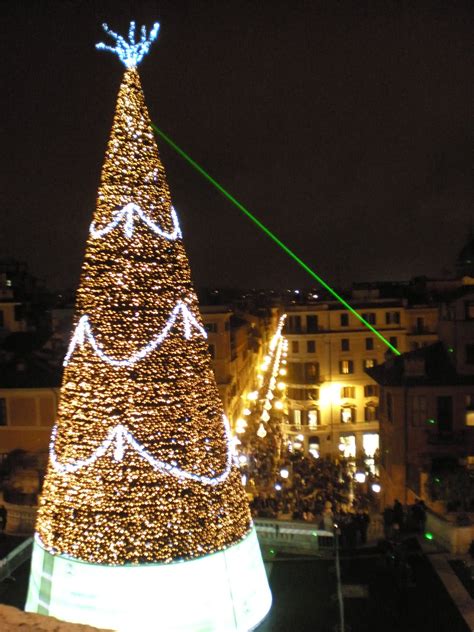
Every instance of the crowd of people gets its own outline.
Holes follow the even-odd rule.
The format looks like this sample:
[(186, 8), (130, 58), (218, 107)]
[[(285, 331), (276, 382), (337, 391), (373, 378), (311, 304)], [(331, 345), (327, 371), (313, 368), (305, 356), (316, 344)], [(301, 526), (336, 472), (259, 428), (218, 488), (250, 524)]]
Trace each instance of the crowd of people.
[(352, 464), (345, 459), (316, 458), (311, 455), (305, 456), (300, 450), (276, 459), (271, 455), (262, 455), (258, 452), (250, 457), (244, 472), (247, 488), (252, 498), (251, 509), (254, 517), (273, 518), (292, 520), (301, 520), (313, 523), (319, 529), (333, 531), (335, 522), (341, 535), (341, 544), (350, 547), (366, 542), (370, 518), (370, 509), (375, 506), (375, 495), (371, 490), (371, 484), (376, 479), (369, 473), (366, 482), (362, 485), (354, 481)]

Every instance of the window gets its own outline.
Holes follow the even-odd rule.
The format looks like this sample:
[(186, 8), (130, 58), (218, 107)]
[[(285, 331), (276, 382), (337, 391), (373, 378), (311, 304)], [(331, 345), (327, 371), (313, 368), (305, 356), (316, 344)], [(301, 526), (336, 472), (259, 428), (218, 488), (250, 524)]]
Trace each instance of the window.
[(307, 341), (307, 353), (315, 353), (316, 351), (316, 344), (314, 340), (309, 340), (311, 341)]
[(372, 358), (368, 359), (364, 359), (363, 362), (363, 367), (364, 371), (366, 369), (372, 368), (377, 365), (377, 360)]
[(306, 381), (314, 381), (318, 379), (319, 377), (319, 363), (315, 363), (311, 362), (313, 363), (305, 363), (305, 377)]
[(453, 413), (452, 396), (437, 396), (437, 417), (438, 433), (442, 434), (452, 432), (453, 428)]
[(213, 344), (209, 344), (209, 350), (211, 357), (211, 359), (215, 360), (215, 345)]
[(465, 360), (466, 364), (474, 364), (474, 344), (466, 344), (465, 347)]
[(287, 389), (287, 398), (291, 399), (303, 401), (317, 401), (319, 398), (319, 389), (315, 388), (316, 389), (295, 388), (291, 387)]
[(352, 423), (356, 423), (356, 411), (355, 407), (352, 407), (346, 406), (341, 408), (340, 420), (342, 424)]
[(349, 315), (346, 313), (342, 313), (344, 314), (340, 314), (340, 326), (345, 327), (347, 327), (349, 324)]
[(344, 398), (355, 398), (355, 386), (343, 386), (341, 389), (341, 397)]
[(349, 351), (350, 349), (350, 343), (349, 339), (345, 338), (341, 339), (341, 351)]
[(424, 317), (417, 317), (416, 320), (416, 329), (415, 327), (416, 333), (423, 333), (425, 330), (425, 321)]
[(316, 428), (318, 424), (318, 410), (316, 409), (312, 409), (308, 410), (308, 424), (309, 428)]
[(4, 327), (4, 314), (3, 310), (0, 310), (0, 327)]
[(2, 398), (0, 398), (0, 426), (6, 426), (7, 424), (7, 416), (6, 403), (6, 399)]
[(365, 406), (364, 411), (364, 418), (365, 422), (376, 421), (378, 417), (378, 410), (376, 405), (372, 403), (370, 403)]
[(339, 373), (342, 374), (351, 374), (354, 372), (353, 365), (353, 361), (351, 360), (342, 360), (340, 361), (339, 362)]
[(396, 348), (398, 348), (398, 341), (396, 336), (392, 336), (388, 338), (390, 339), (389, 340), (390, 344)]
[(288, 332), (291, 333), (301, 333), (301, 316), (297, 315), (291, 315), (288, 319)]
[(319, 458), (319, 448), (320, 450), (319, 441), (319, 437), (315, 436), (311, 436), (308, 440), (308, 450), (311, 455), (315, 458)]
[(369, 324), (374, 325), (376, 324), (376, 313), (372, 312), (368, 312), (370, 313), (363, 313), (362, 316)]
[(306, 317), (307, 327), (307, 333), (314, 333), (318, 331), (318, 316), (316, 315), (309, 315)]
[(422, 395), (414, 395), (412, 399), (412, 426), (419, 426), (424, 425), (427, 419), (427, 400), (426, 396)]
[(390, 422), (393, 422), (393, 401), (392, 394), (387, 392), (386, 397), (386, 411), (387, 417)]
[(373, 350), (374, 348), (374, 339), (369, 337), (370, 338), (365, 338), (365, 349), (368, 350)]
[(366, 384), (364, 387), (364, 396), (367, 397), (377, 397), (378, 395), (378, 386), (375, 384)]
[(385, 315), (385, 323), (388, 324), (400, 324), (400, 312), (386, 312)]
[(355, 458), (356, 454), (356, 446), (355, 435), (342, 435), (339, 437), (340, 447), (341, 453), (344, 458)]
[(291, 352), (295, 354), (299, 353), (299, 342), (297, 341), (292, 341), (291, 344)]
[(363, 433), (363, 449), (366, 454), (368, 458), (373, 458), (377, 450), (379, 450), (379, 435), (375, 433)]
[(218, 330), (217, 323), (213, 322), (208, 322), (210, 323), (204, 323), (204, 328), (207, 333), (217, 333)]
[(300, 427), (301, 427), (301, 410), (294, 410), (293, 413), (293, 422), (295, 426)]

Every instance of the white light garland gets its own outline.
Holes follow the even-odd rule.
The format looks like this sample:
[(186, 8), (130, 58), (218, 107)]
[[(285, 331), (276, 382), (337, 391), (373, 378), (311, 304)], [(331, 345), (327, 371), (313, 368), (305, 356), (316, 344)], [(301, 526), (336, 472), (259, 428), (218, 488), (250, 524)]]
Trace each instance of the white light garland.
[(192, 327), (198, 330), (203, 337), (207, 339), (207, 333), (183, 301), (178, 301), (163, 329), (160, 334), (139, 351), (127, 358), (123, 359), (114, 359), (107, 355), (99, 346), (93, 335), (88, 315), (84, 315), (80, 318), (73, 335), (63, 363), (64, 366), (67, 366), (74, 351), (79, 343), (81, 348), (87, 340), (94, 350), (96, 354), (105, 362), (113, 366), (131, 366), (142, 359), (160, 345), (166, 337), (175, 323), (180, 313), (183, 321), (184, 333), (186, 339), (190, 339), (192, 334)]
[(132, 202), (130, 202), (120, 210), (114, 211), (113, 216), (114, 218), (108, 225), (101, 229), (96, 229), (93, 221), (90, 226), (90, 234), (95, 239), (99, 238), (107, 234), (117, 227), (123, 220), (124, 224), (124, 234), (129, 238), (133, 237), (134, 227), (134, 217), (135, 213), (155, 234), (172, 241), (182, 237), (182, 235), (175, 209), (172, 206), (170, 212), (173, 223), (173, 231), (169, 233), (163, 230), (147, 216), (139, 206)]
[(195, 474), (155, 458), (135, 438), (124, 425), (119, 424), (110, 429), (105, 439), (87, 459), (73, 461), (66, 463), (60, 463), (55, 452), (55, 446), (57, 434), (57, 426), (53, 427), (49, 452), (51, 462), (55, 470), (61, 474), (70, 474), (75, 473), (81, 469), (92, 464), (99, 458), (105, 456), (114, 443), (113, 459), (118, 463), (123, 460), (127, 446), (132, 448), (157, 471), (163, 474), (170, 475), (182, 480), (191, 480), (202, 484), (215, 486), (223, 482), (229, 475), (232, 463), (232, 441), (228, 419), (223, 414), (223, 419), (227, 452), (226, 464), (222, 473), (214, 477)]
[(114, 47), (101, 43), (96, 44), (96, 48), (100, 50), (107, 50), (116, 54), (127, 68), (135, 68), (149, 51), (152, 42), (157, 38), (159, 27), (159, 23), (155, 23), (147, 39), (146, 29), (145, 25), (141, 27), (141, 37), (138, 43), (135, 42), (135, 23), (133, 20), (130, 24), (128, 36), (129, 40), (128, 42), (121, 36), (110, 29), (107, 24), (103, 24), (104, 31), (111, 36), (116, 42), (116, 46)]

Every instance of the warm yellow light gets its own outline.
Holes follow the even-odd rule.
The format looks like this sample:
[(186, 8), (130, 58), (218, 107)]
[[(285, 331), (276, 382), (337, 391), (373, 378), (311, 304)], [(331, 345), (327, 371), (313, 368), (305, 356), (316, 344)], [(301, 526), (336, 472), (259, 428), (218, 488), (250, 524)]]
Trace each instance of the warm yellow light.
[(300, 441), (304, 441), (304, 435), (302, 434), (298, 434), (296, 437), (297, 440)]
[(251, 401), (256, 401), (258, 398), (258, 391), (253, 391), (249, 393), (248, 392), (247, 399)]
[(285, 368), (282, 368), (279, 370), (279, 374), (283, 376), (287, 374), (287, 370)]
[(264, 439), (267, 434), (267, 432), (265, 428), (261, 422), (257, 431), (257, 435), (261, 438)]
[(274, 408), (278, 410), (282, 410), (284, 406), (283, 402), (280, 400), (278, 400), (274, 402)]
[[(241, 486), (240, 473), (233, 467), (219, 483), (210, 486), (202, 481), (226, 472), (229, 447), (223, 425), (224, 410), (212, 370), (207, 339), (198, 332), (203, 326), (183, 240), (175, 230), (175, 238), (168, 238), (174, 228), (171, 198), (136, 68), (128, 68), (120, 88), (112, 130), (106, 152), (93, 220), (94, 229), (89, 232), (76, 303), (75, 326), (87, 315), (96, 346), (85, 340), (76, 346), (65, 368), (58, 413), (57, 433), (38, 511), (37, 534), (45, 550), (93, 564), (116, 566), (180, 562), (222, 551), (245, 538), (252, 524), (246, 496)], [(186, 322), (180, 315), (172, 326), (169, 315), (184, 302), (199, 327), (192, 326), (186, 336)], [(131, 214), (119, 222), (117, 213), (130, 204), (142, 210), (142, 216)], [(159, 344), (148, 346), (163, 331), (168, 331)]]
[(341, 384), (334, 382), (329, 382), (321, 385), (319, 393), (319, 399), (321, 407), (326, 407), (332, 405), (339, 405), (341, 401)]
[(242, 414), (246, 416), (252, 415), (251, 414), (252, 411), (249, 408), (245, 408), (242, 410)]
[(286, 388), (286, 384), (285, 383), (280, 381), (277, 385), (278, 390), (282, 391)]
[(284, 479), (288, 479), (289, 475), (289, 471), (285, 468), (284, 468), (280, 470), (280, 476)]

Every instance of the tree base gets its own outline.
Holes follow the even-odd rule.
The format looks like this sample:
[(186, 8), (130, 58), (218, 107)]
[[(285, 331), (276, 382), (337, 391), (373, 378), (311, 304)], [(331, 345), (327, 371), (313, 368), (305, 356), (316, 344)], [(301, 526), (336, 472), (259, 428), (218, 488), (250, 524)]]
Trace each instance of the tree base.
[(25, 610), (56, 617), (62, 620), (125, 632), (147, 631), (174, 632), (246, 632), (255, 628), (269, 612), (272, 599), (254, 527), (245, 538), (223, 551), (194, 560), (164, 564), (113, 566), (90, 564), (64, 556), (55, 556), (43, 549), (37, 537), (34, 544), (28, 596)]

